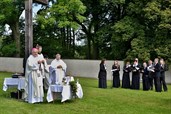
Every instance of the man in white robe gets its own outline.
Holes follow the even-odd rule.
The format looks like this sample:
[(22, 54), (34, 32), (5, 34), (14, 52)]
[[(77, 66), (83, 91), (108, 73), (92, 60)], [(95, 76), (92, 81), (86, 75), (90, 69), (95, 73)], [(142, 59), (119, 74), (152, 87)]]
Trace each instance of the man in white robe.
[(40, 60), (43, 61), (43, 64), (41, 64), (41, 72), (43, 77), (43, 81), (44, 89), (46, 89), (47, 90), (49, 86), (49, 64), (48, 66), (47, 61), (48, 57), (45, 58), (42, 53), (42, 46), (41, 46), (37, 44), (36, 48), (38, 49), (38, 55)]
[(25, 101), (27, 101), (29, 103), (43, 102), (44, 93), (43, 90), (43, 77), (40, 69), (40, 64), (41, 64), (45, 61), (40, 60), (39, 56), (38, 55), (38, 50), (35, 48), (33, 48), (32, 51), (32, 55), (29, 56), (26, 63), (26, 69), (25, 80), (24, 97)]
[[(38, 55), (40, 62), (41, 60), (43, 64), (40, 64), (40, 70), (43, 77), (44, 79), (45, 77), (45, 66), (46, 62), (42, 53), (42, 46), (41, 46), (37, 44), (36, 49), (37, 47), (38, 53)], [(44, 63), (45, 63), (45, 64), (44, 65)]]
[(42, 46), (41, 46), (37, 44), (36, 48), (38, 49), (38, 54), (40, 59), (43, 60), (44, 58), (43, 54), (42, 53)]
[(56, 58), (51, 62), (51, 69), (50, 67), (51, 70), (49, 71), (53, 72), (54, 70), (55, 74), (54, 72), (52, 76), (52, 73), (50, 73), (51, 80), (51, 84), (53, 84), (53, 82), (56, 84), (62, 84), (62, 81), (65, 76), (66, 72), (66, 69), (67, 67), (63, 60), (61, 60), (61, 55), (60, 54), (56, 54)]

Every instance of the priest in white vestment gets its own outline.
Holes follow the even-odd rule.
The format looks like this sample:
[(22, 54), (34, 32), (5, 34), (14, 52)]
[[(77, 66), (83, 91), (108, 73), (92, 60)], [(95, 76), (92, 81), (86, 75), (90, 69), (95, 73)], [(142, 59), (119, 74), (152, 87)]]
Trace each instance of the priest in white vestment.
[(38, 55), (38, 50), (35, 48), (33, 48), (32, 51), (32, 55), (29, 56), (27, 60), (26, 67), (25, 81), (24, 96), (25, 101), (29, 102), (27, 103), (32, 103), (43, 102), (44, 93), (43, 90), (43, 77), (40, 69), (40, 64), (42, 64), (45, 62), (41, 60), (40, 59)]
[(41, 46), (37, 44), (36, 48), (38, 49), (38, 54), (40, 59), (43, 60), (44, 58), (43, 54), (42, 53), (42, 46)]
[(62, 84), (62, 81), (66, 74), (66, 69), (67, 67), (63, 60), (61, 60), (61, 55), (60, 54), (56, 54), (56, 58), (51, 62), (50, 69), (50, 76), (51, 80), (50, 78), (50, 84)]
[(40, 64), (40, 68), (41, 74), (43, 77), (44, 79), (45, 77), (45, 65), (47, 64), (45, 59), (44, 58), (43, 54), (42, 53), (42, 46), (41, 46), (37, 44), (36, 49), (37, 47), (38, 52), (38, 56), (40, 61), (42, 61), (43, 64)]
[(49, 86), (49, 69), (50, 65), (47, 64), (47, 61), (48, 57), (44, 57), (42, 53), (42, 46), (41, 46), (37, 44), (36, 47), (38, 50), (38, 54), (39, 58), (43, 63), (42, 65), (41, 63), (40, 69), (41, 67), (41, 72), (43, 77), (43, 81), (44, 89), (46, 89), (47, 90)]

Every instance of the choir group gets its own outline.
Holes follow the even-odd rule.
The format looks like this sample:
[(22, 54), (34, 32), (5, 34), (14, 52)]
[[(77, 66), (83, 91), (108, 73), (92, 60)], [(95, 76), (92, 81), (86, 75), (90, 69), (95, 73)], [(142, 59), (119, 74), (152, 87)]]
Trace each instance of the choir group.
[[(164, 59), (160, 59), (160, 60), (157, 58), (154, 59), (154, 62), (151, 61), (153, 60), (149, 60), (148, 63), (144, 62), (143, 61), (143, 65), (140, 65), (138, 61), (138, 58), (135, 58), (133, 64), (130, 64), (130, 63), (128, 60), (125, 64), (123, 68), (123, 73), (122, 82), (122, 86), (120, 83), (120, 66), (118, 62), (119, 61), (114, 61), (114, 63), (112, 67), (113, 77), (113, 83), (112, 87), (119, 88), (120, 86), (123, 88), (139, 90), (140, 88), (140, 74), (142, 74), (142, 78), (143, 90), (153, 90), (153, 84), (155, 87), (155, 91), (157, 92), (161, 92), (163, 87), (164, 92), (165, 91), (167, 91), (167, 86), (165, 80), (165, 71), (169, 70), (168, 69), (167, 65), (165, 63)], [(103, 59), (100, 64), (100, 70), (98, 75), (99, 81), (99, 88), (107, 88), (107, 73), (106, 69), (105, 60)], [(132, 71), (132, 81), (130, 81), (130, 74)]]

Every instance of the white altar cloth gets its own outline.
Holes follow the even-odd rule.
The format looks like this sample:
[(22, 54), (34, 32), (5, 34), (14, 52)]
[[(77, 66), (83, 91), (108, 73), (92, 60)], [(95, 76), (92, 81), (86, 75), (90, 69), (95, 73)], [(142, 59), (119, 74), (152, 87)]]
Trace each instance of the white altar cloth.
[[(62, 96), (61, 102), (65, 102), (66, 100), (70, 100), (72, 97), (71, 86), (67, 84), (65, 85), (58, 85), (54, 84), (56, 85), (50, 85), (47, 93), (47, 97), (46, 98), (48, 102), (50, 102), (54, 101), (53, 94), (53, 92), (61, 92), (61, 96)], [(81, 86), (78, 82), (77, 85), (77, 92), (76, 93), (77, 97), (81, 99), (83, 96), (83, 91)]]
[(6, 90), (10, 87), (15, 87), (19, 90), (24, 89), (25, 79), (26, 78), (5, 78), (4, 80), (3, 87), (3, 91), (8, 91)]

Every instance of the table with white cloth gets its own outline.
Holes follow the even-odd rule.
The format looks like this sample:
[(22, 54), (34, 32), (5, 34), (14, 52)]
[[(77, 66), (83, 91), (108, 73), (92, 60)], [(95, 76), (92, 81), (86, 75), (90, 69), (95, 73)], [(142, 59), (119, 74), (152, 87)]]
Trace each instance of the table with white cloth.
[(5, 78), (3, 84), (3, 91), (7, 91), (8, 88), (18, 88), (16, 89), (20, 90), (24, 89), (25, 82), (25, 78), (23, 77), (21, 78)]
[[(54, 94), (52, 93), (56, 92), (60, 92), (61, 94), (61, 98), (62, 96), (61, 101), (61, 102), (65, 102), (66, 100), (70, 100), (72, 97), (71, 86), (67, 84), (65, 85), (60, 85), (54, 84), (56, 85), (50, 85), (47, 93), (47, 101), (50, 102), (54, 101), (55, 99), (54, 98)], [(78, 83), (77, 84), (77, 93), (76, 94), (78, 98), (82, 98), (83, 97), (83, 93), (81, 85)]]
[(3, 91), (8, 91), (6, 90), (10, 87), (15, 87), (19, 90), (24, 89), (25, 79), (26, 78), (5, 78), (4, 80), (3, 87)]

